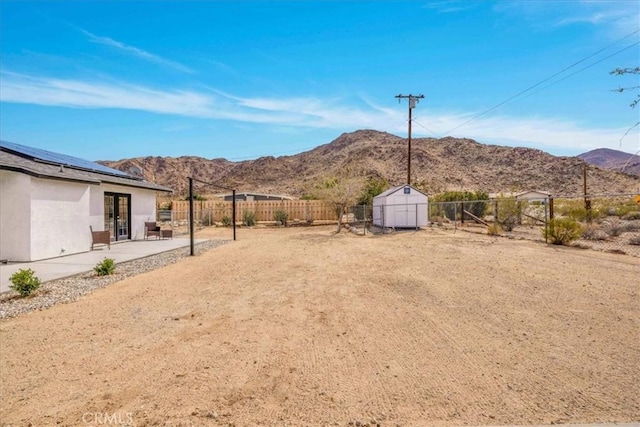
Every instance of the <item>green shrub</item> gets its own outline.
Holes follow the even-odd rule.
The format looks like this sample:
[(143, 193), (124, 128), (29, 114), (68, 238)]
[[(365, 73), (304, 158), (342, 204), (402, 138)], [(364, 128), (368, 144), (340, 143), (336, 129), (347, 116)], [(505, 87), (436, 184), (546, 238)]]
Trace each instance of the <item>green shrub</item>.
[(30, 269), (21, 269), (11, 275), (9, 279), (11, 283), (10, 288), (11, 289), (19, 293), (23, 298), (29, 295), (39, 287), (41, 283), (39, 278), (34, 275), (34, 271)]
[(225, 215), (221, 218), (221, 222), (224, 227), (226, 227), (230, 226), (232, 222), (230, 217)]
[(456, 211), (459, 218), (462, 216), (462, 210), (466, 210), (470, 212), (475, 216), (482, 218), (484, 215), (487, 208), (489, 196), (487, 193), (480, 191), (476, 192), (464, 191), (449, 191), (432, 197), (432, 202), (459, 202), (455, 207), (453, 203), (449, 203), (442, 205), (444, 215), (453, 221)]
[(113, 274), (115, 271), (115, 263), (113, 259), (109, 258), (105, 258), (104, 260), (100, 262), (94, 267), (94, 271), (96, 272), (98, 276), (104, 276)]
[(505, 231), (513, 231), (514, 228), (521, 223), (522, 214), (525, 210), (527, 205), (526, 201), (521, 201), (514, 198), (504, 197), (499, 197), (496, 199), (497, 205), (497, 221)]
[(254, 211), (244, 211), (243, 214), (243, 224), (247, 226), (254, 226), (256, 223), (256, 215)]
[(547, 228), (542, 230), (543, 236), (553, 244), (558, 245), (567, 245), (579, 238), (582, 234), (582, 226), (575, 219), (568, 217), (562, 218), (555, 218), (549, 221)]
[(282, 225), (286, 227), (288, 219), (288, 215), (286, 211), (278, 209), (274, 213), (274, 219), (278, 225)]

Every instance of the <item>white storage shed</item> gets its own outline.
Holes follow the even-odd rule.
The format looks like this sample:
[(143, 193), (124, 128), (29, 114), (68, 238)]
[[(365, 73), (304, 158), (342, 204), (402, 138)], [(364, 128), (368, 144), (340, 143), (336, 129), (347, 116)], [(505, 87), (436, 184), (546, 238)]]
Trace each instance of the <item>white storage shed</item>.
[(428, 196), (409, 185), (402, 185), (387, 190), (374, 198), (373, 203), (373, 225), (380, 227), (403, 228), (419, 228), (428, 225)]

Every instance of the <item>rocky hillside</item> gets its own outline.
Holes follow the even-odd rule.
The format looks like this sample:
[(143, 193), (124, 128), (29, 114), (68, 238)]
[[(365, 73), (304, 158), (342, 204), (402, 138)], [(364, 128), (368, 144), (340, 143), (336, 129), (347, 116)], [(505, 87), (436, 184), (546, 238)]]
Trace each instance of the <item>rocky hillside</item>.
[[(348, 169), (368, 176), (383, 177), (393, 184), (403, 184), (406, 180), (407, 148), (406, 139), (387, 133), (371, 130), (361, 130), (343, 134), (332, 142), (293, 156), (265, 157), (247, 161), (233, 162), (222, 159), (207, 159), (190, 156), (176, 158), (150, 157), (100, 162), (105, 165), (127, 172), (134, 166), (144, 170), (146, 179), (173, 188), (179, 196), (187, 193), (189, 175), (200, 180), (243, 191), (283, 194), (301, 196), (309, 188), (324, 177), (337, 175)], [(584, 161), (576, 157), (557, 157), (536, 149), (507, 147), (481, 144), (471, 139), (440, 138), (417, 138), (412, 140), (412, 182), (425, 182), (430, 194), (448, 190), (483, 190), (487, 192), (516, 191), (528, 189), (547, 190), (556, 195), (576, 195), (582, 192)], [(588, 191), (593, 194), (640, 192), (640, 178), (590, 165), (588, 171)], [(198, 187), (197, 193), (217, 193), (223, 191)]]
[(599, 149), (595, 149), (577, 156), (588, 163), (608, 169), (620, 171), (640, 177), (640, 156), (616, 150), (604, 148)]

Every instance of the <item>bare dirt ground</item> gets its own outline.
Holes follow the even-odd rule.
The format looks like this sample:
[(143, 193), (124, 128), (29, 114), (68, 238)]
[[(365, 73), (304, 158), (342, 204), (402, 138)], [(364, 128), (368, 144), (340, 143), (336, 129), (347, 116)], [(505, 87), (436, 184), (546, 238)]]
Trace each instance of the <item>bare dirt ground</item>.
[[(471, 234), (430, 230), (361, 237), (348, 233), (332, 235), (333, 227), (239, 230), (239, 240), (178, 263), (115, 283), (73, 302), (0, 322), (1, 425), (75, 425), (272, 426), (369, 425), (394, 426), (536, 424), (640, 421), (639, 269), (638, 258)], [(204, 232), (212, 238), (229, 237), (230, 230), (211, 229)]]

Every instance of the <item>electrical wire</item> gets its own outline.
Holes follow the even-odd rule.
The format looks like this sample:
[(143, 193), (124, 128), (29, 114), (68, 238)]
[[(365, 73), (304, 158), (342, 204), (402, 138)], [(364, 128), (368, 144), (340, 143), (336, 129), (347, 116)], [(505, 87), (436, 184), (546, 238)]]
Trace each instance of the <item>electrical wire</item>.
[[(622, 41), (640, 32), (640, 29), (634, 31), (593, 53), (568, 66), (561, 70), (535, 84), (523, 90), (501, 102), (480, 113), (477, 114), (460, 124), (440, 135), (443, 136), (454, 131), (498, 108), (528, 92), (556, 77), (559, 75), (597, 55)], [(625, 48), (591, 65), (592, 66), (637, 44), (640, 42), (636, 42), (636, 43)], [(572, 74), (568, 77), (572, 76), (585, 69), (591, 66), (582, 69)]]

